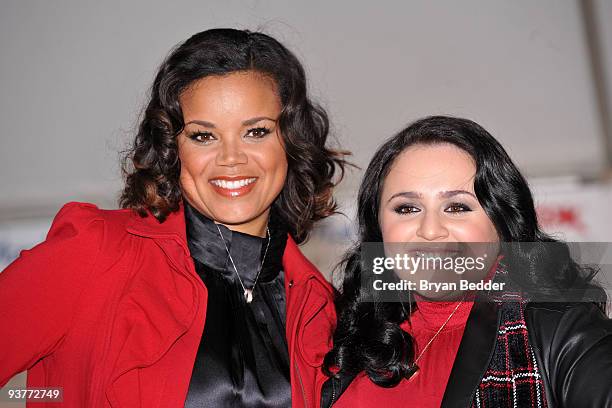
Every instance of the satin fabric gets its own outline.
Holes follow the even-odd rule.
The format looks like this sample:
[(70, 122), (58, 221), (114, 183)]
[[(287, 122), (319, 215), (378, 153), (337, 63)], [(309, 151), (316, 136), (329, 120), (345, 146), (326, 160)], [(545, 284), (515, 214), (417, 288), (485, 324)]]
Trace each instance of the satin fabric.
[[(291, 394), (288, 349), (285, 333), (285, 293), (282, 260), (287, 234), (280, 219), (272, 213), (270, 221), (270, 243), (259, 278), (253, 292), (253, 302), (246, 303), (241, 285), (215, 223), (185, 203), (185, 214), (188, 244), (197, 271), (209, 291), (205, 327), (195, 361), (185, 407), (291, 407)], [(222, 225), (218, 225), (245, 288), (252, 288), (266, 248), (268, 239), (232, 231)]]

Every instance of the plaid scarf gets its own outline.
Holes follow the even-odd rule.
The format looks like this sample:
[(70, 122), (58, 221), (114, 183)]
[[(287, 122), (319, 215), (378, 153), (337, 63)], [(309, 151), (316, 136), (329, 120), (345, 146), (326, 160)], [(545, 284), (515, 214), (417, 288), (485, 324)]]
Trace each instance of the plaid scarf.
[(531, 346), (529, 342), (527, 326), (525, 322), (524, 309), (525, 304), (521, 302), (506, 302), (501, 304), (501, 318), (494, 351), (489, 365), (477, 389), (471, 405), (472, 408), (538, 407), (548, 407), (546, 400), (543, 381)]

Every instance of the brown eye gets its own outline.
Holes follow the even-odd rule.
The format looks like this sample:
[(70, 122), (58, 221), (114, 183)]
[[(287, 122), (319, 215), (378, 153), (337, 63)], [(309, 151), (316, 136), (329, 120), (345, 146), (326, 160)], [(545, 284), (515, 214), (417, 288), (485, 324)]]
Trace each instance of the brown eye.
[(398, 214), (410, 214), (420, 212), (421, 210), (414, 206), (410, 205), (403, 204), (396, 207), (395, 207), (393, 211)]
[(460, 203), (451, 203), (445, 210), (445, 212), (456, 213), (472, 211), (467, 205)]
[(213, 140), (215, 140), (214, 136), (209, 132), (195, 132), (187, 135), (188, 138), (196, 142), (205, 144), (209, 143)]
[(256, 138), (256, 139), (264, 137), (270, 133), (270, 129), (265, 127), (256, 127), (258, 128), (253, 128), (248, 130), (247, 135), (249, 137)]

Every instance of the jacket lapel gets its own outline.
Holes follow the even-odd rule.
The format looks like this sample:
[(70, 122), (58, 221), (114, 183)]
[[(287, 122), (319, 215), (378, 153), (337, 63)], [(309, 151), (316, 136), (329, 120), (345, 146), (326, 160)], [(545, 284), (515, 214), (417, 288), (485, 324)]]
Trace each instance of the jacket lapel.
[[(166, 259), (163, 263), (154, 264), (146, 258), (142, 260), (140, 267), (145, 268), (147, 273), (139, 275), (132, 279), (130, 289), (123, 297), (118, 306), (115, 328), (118, 334), (113, 337), (119, 352), (106, 394), (112, 406), (135, 406), (136, 402), (127, 399), (139, 397), (135, 390), (137, 386), (141, 388), (141, 394), (153, 399), (161, 390), (158, 384), (147, 382), (140, 384), (138, 369), (146, 368), (157, 361), (191, 328), (197, 331), (198, 342), (202, 332), (203, 320), (194, 322), (198, 313), (205, 313), (207, 291), (205, 287), (195, 271), (186, 242), (186, 229), (182, 203), (178, 211), (170, 214), (162, 224), (154, 216), (141, 217), (134, 212), (124, 228), (131, 234), (152, 240), (163, 253)], [(186, 385), (182, 379), (180, 386), (186, 390)]]
[[(283, 268), (285, 272), (285, 283), (287, 312), (286, 317), (286, 332), (291, 359), (292, 391), (295, 399), (302, 393), (305, 406), (312, 398), (310, 389), (305, 388), (294, 357), (298, 348), (304, 357), (305, 362), (312, 365), (319, 365), (323, 355), (321, 351), (330, 348), (331, 330), (336, 316), (327, 316), (334, 313), (333, 309), (327, 314), (320, 314), (320, 310), (330, 303), (333, 296), (333, 289), (312, 263), (308, 261), (301, 252), (292, 237), (288, 236), (287, 242), (283, 256)], [(171, 213), (163, 223), (159, 223), (153, 216), (143, 217), (134, 214), (126, 226), (127, 231), (132, 234), (153, 239), (166, 255), (175, 274), (188, 278), (192, 285), (192, 292), (176, 298), (184, 301), (177, 304), (172, 316), (176, 321), (176, 330), (165, 332), (169, 340), (153, 353), (147, 354), (158, 356), (168, 349), (175, 339), (185, 333), (191, 325), (197, 309), (206, 305), (206, 289), (194, 269), (187, 243), (183, 204), (181, 203), (177, 212)], [(133, 368), (148, 366), (151, 358), (130, 359), (129, 364), (122, 368), (113, 379), (114, 386), (110, 389), (108, 395), (111, 402), (119, 393), (114, 393), (112, 389), (120, 386), (122, 376)], [(298, 338), (304, 338), (310, 341), (297, 342)], [(117, 399), (114, 405), (122, 405)], [(204, 296), (196, 296), (199, 291)]]
[(490, 362), (495, 346), (500, 316), (500, 309), (497, 303), (481, 301), (476, 301), (466, 324), (464, 332), (450, 375), (442, 402), (441, 407), (446, 408), (465, 408), (470, 406), (475, 391)]

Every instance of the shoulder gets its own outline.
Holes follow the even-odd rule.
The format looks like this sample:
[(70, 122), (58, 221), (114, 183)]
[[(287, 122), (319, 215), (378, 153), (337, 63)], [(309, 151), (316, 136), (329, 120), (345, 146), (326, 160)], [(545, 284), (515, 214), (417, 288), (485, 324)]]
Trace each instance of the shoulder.
[(101, 209), (94, 204), (83, 202), (69, 202), (64, 204), (55, 216), (44, 242), (47, 250), (53, 252), (61, 248), (71, 254), (69, 258), (81, 260), (92, 257), (96, 254), (95, 258), (99, 259), (98, 255), (107, 254), (111, 257), (126, 250), (125, 239), (132, 235), (128, 231), (128, 227), (138, 215), (130, 209), (109, 210)]
[(551, 400), (557, 400), (560, 406), (612, 406), (612, 394), (609, 387), (609, 382), (612, 377), (612, 322), (594, 303), (539, 303), (529, 304), (525, 313), (531, 345), (545, 376), (545, 381), (550, 384)]
[(591, 302), (574, 302), (570, 303), (554, 302), (547, 302), (543, 303), (527, 303), (525, 317), (528, 328), (536, 347), (545, 351), (552, 356), (561, 353), (570, 357), (583, 356), (591, 350), (597, 349), (602, 342), (612, 340), (612, 322), (597, 305)]
[(287, 241), (283, 258), (283, 265), (287, 275), (287, 279), (294, 282), (298, 285), (312, 279), (315, 284), (314, 286), (319, 289), (321, 293), (327, 297), (333, 297), (334, 290), (332, 286), (325, 278), (316, 266), (306, 258), (290, 235), (289, 234)]
[(93, 203), (72, 201), (63, 205), (55, 216), (55, 220), (63, 220), (67, 219), (72, 221), (81, 222), (87, 222), (95, 219), (102, 220), (113, 223), (125, 223), (135, 215), (134, 211), (130, 209), (102, 209)]
[[(597, 305), (591, 302), (573, 302), (569, 303), (561, 302), (535, 302), (527, 304), (525, 314), (527, 319), (531, 322), (532, 328), (536, 329), (546, 335), (554, 335), (553, 331), (559, 333), (585, 331), (594, 331), (600, 335), (612, 335), (612, 322)], [(547, 330), (550, 333), (543, 333)]]
[(69, 202), (64, 204), (55, 216), (46, 239), (52, 239), (88, 235), (98, 235), (103, 231), (111, 231), (119, 227), (125, 231), (125, 226), (133, 216), (133, 211), (124, 209), (118, 210), (106, 210), (98, 208), (95, 204), (83, 202)]
[(526, 315), (535, 321), (542, 323), (549, 321), (548, 325), (555, 326), (570, 323), (575, 323), (579, 326), (584, 326), (597, 325), (610, 330), (612, 322), (595, 303), (589, 302), (532, 302), (526, 304)]
[(38, 286), (50, 291), (54, 288), (62, 293), (72, 291), (86, 281), (100, 258), (107, 241), (108, 231), (105, 213), (93, 204), (87, 203), (69, 202), (61, 207), (53, 219), (51, 226), (44, 240), (31, 248), (20, 251), (19, 256), (1, 274), (5, 283), (5, 287)]

